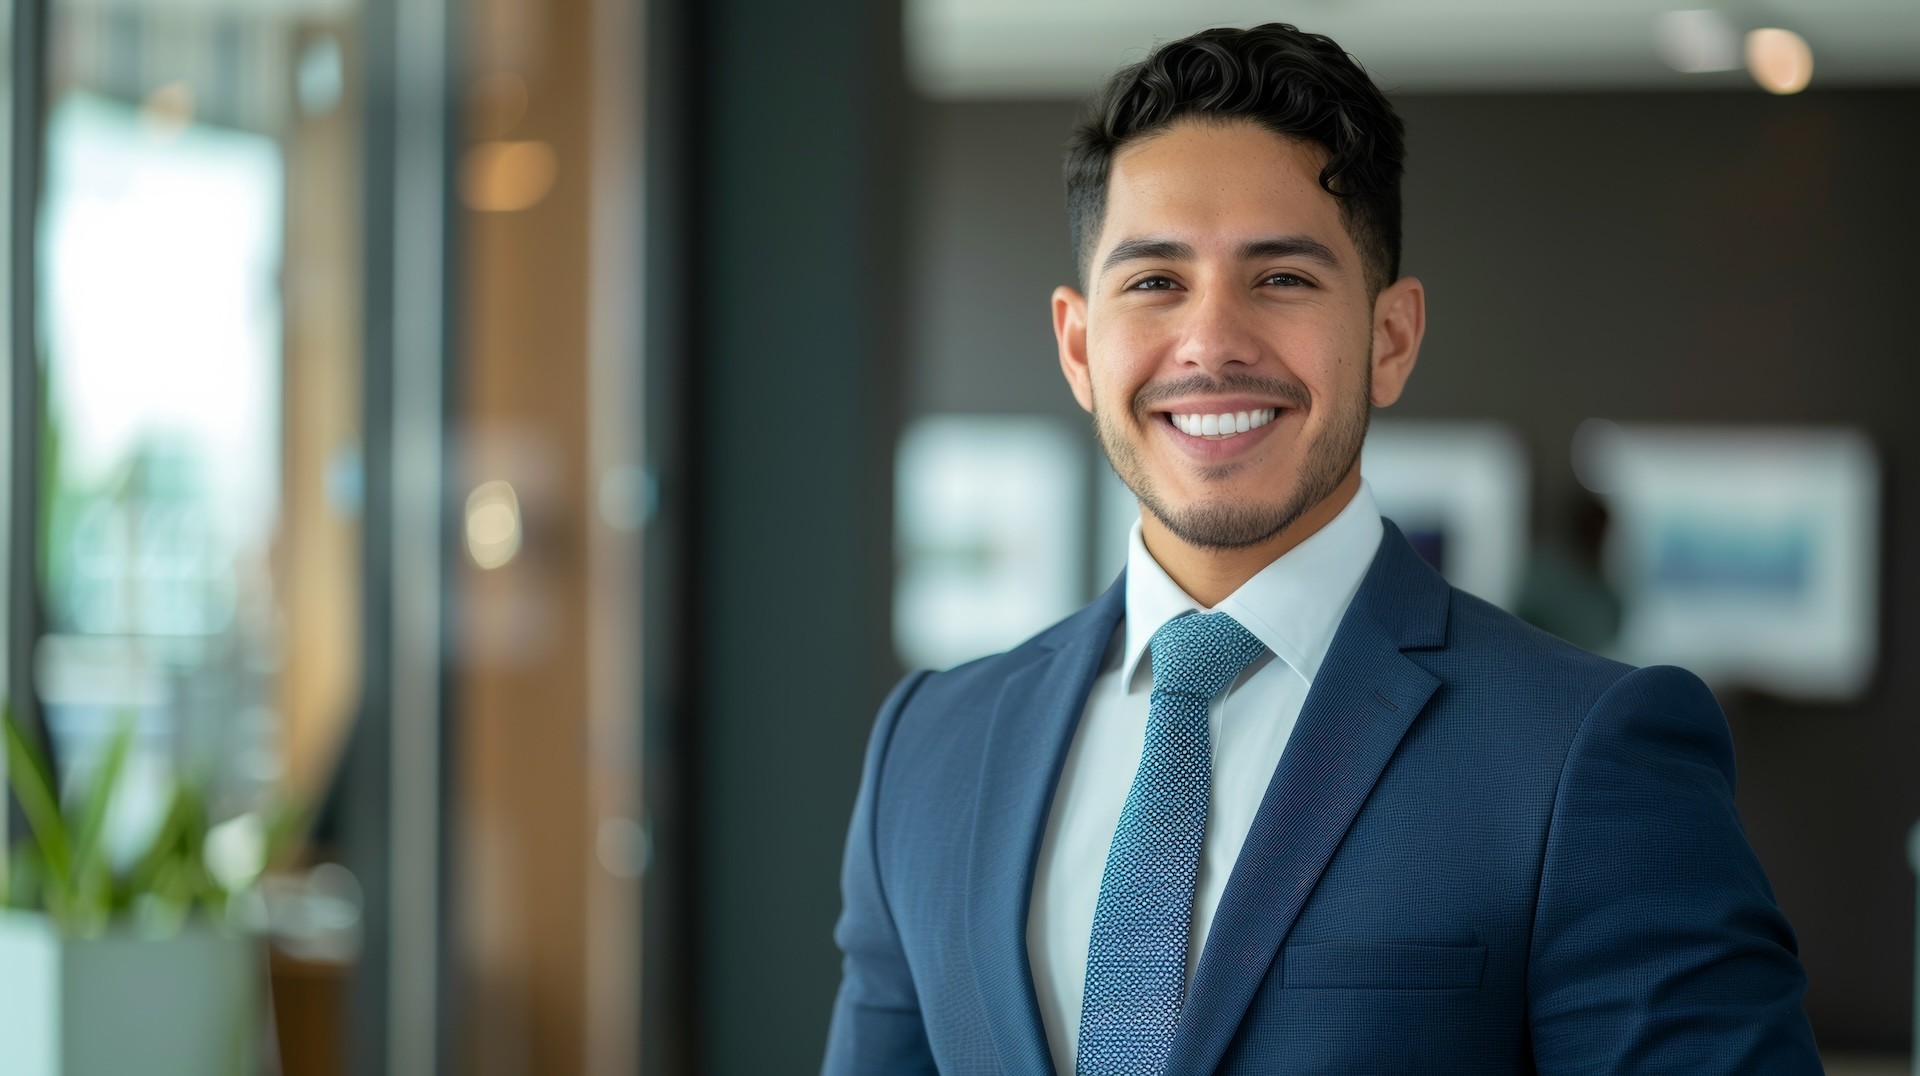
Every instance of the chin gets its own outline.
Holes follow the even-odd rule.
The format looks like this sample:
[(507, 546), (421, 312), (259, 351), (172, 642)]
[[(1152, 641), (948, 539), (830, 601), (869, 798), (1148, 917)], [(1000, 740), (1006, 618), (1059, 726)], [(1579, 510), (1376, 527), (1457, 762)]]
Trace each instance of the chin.
[(1217, 499), (1173, 507), (1143, 499), (1143, 504), (1168, 531), (1185, 543), (1202, 549), (1231, 550), (1258, 546), (1281, 534), (1303, 514), (1305, 506), (1293, 501), (1270, 504), (1255, 504), (1240, 500)]

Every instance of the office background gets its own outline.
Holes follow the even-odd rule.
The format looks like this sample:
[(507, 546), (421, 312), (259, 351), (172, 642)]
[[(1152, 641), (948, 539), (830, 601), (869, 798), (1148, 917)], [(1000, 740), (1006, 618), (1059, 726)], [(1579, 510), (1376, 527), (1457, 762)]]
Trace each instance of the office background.
[[(1662, 5), (1577, 4), (1542, 24), (1515, 2), (1438, 15), (1445, 32), (1368, 36), (1405, 12), (1306, 3), (1160, 19), (1109, 4), (1039, 15), (1010, 4), (365, 0), (169, 5), (140, 0), (14, 0), (7, 6), (8, 696), (73, 772), (84, 772), (113, 715), (133, 708), (156, 773), (195, 750), (229, 760), (233, 810), (283, 789), (317, 807), (310, 839), (279, 872), (301, 901), (348, 910), (331, 925), (273, 923), (273, 1000), (284, 1072), (805, 1072), (816, 1067), (838, 968), (831, 941), (840, 848), (872, 709), (901, 670), (897, 448), (923, 420), (1026, 418), (1090, 441), (1056, 370), (1045, 297), (1070, 275), (1057, 160), (1080, 93), (1147, 44), (1213, 22), (1283, 17), (1333, 34), (1382, 74), (1409, 125), (1405, 267), (1429, 286), (1431, 325), (1420, 369), (1391, 417), (1497, 425), (1523, 450), (1529, 537), (1573, 545), (1586, 503), (1572, 449), (1583, 422), (1714, 429), (1854, 429), (1876, 456), (1875, 658), (1864, 688), (1836, 701), (1716, 683), (1735, 736), (1742, 817), (1803, 945), (1810, 1017), (1824, 1049), (1875, 1071), (1902, 1072), (1913, 1045), (1915, 893), (1906, 836), (1920, 816), (1920, 621), (1920, 444), (1915, 333), (1920, 16), (1896, 2), (1713, 7), (1736, 31), (1765, 14), (1805, 34), (1817, 61), (1805, 93), (1768, 95), (1740, 69), (1686, 75), (1662, 57)], [(1060, 464), (1083, 478), (1064, 594), (1085, 595), (1118, 543), (1094, 458)]]

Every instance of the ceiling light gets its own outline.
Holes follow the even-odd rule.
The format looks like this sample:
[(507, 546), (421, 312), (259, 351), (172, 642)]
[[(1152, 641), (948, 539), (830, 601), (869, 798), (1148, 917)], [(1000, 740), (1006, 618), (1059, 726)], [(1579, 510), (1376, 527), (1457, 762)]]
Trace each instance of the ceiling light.
[(1781, 95), (1798, 93), (1809, 85), (1814, 62), (1808, 43), (1796, 32), (1778, 28), (1762, 28), (1751, 31), (1746, 38), (1746, 64), (1751, 75), (1760, 86), (1772, 93)]
[(513, 212), (528, 209), (540, 203), (551, 191), (557, 178), (558, 162), (554, 148), (546, 142), (534, 140), (512, 141), (501, 140), (481, 143), (470, 148), (460, 162), (459, 189), (462, 202), (471, 209), (486, 212)]
[(522, 526), (519, 501), (513, 487), (502, 479), (481, 483), (468, 495), (465, 512), (465, 527), (468, 550), (475, 564), (483, 570), (496, 569), (511, 561), (521, 548)]

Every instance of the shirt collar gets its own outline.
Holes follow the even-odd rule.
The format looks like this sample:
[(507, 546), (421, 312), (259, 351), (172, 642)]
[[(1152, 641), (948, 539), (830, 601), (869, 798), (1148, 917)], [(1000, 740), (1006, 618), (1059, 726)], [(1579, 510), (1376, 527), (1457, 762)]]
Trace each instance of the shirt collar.
[[(1370, 566), (1385, 530), (1369, 486), (1363, 480), (1351, 501), (1330, 522), (1256, 574), (1214, 608), (1229, 614), (1310, 685), (1330, 646), (1334, 632)], [(1124, 691), (1135, 691), (1151, 637), (1165, 622), (1188, 611), (1206, 611), (1171, 579), (1145, 548), (1139, 521), (1131, 528), (1126, 579), (1125, 645), (1120, 681)]]

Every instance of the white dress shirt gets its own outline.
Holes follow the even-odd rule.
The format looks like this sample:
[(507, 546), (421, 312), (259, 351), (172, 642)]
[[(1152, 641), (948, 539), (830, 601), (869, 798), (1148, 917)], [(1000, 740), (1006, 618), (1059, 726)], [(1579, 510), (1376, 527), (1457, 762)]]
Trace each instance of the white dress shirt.
[[(1125, 613), (1092, 687), (1055, 792), (1030, 899), (1026, 946), (1054, 1066), (1062, 1076), (1074, 1074), (1086, 965), (1094, 913), (1109, 847), (1143, 750), (1152, 682), (1148, 640), (1168, 619), (1201, 608), (1147, 553), (1137, 521), (1132, 528), (1125, 586)], [(1211, 706), (1212, 786), (1194, 903), (1188, 954), (1189, 981), (1199, 960), (1220, 896), (1336, 629), (1375, 555), (1384, 528), (1375, 503), (1364, 481), (1353, 499), (1333, 520), (1243, 584), (1213, 610), (1229, 614), (1268, 647)]]

